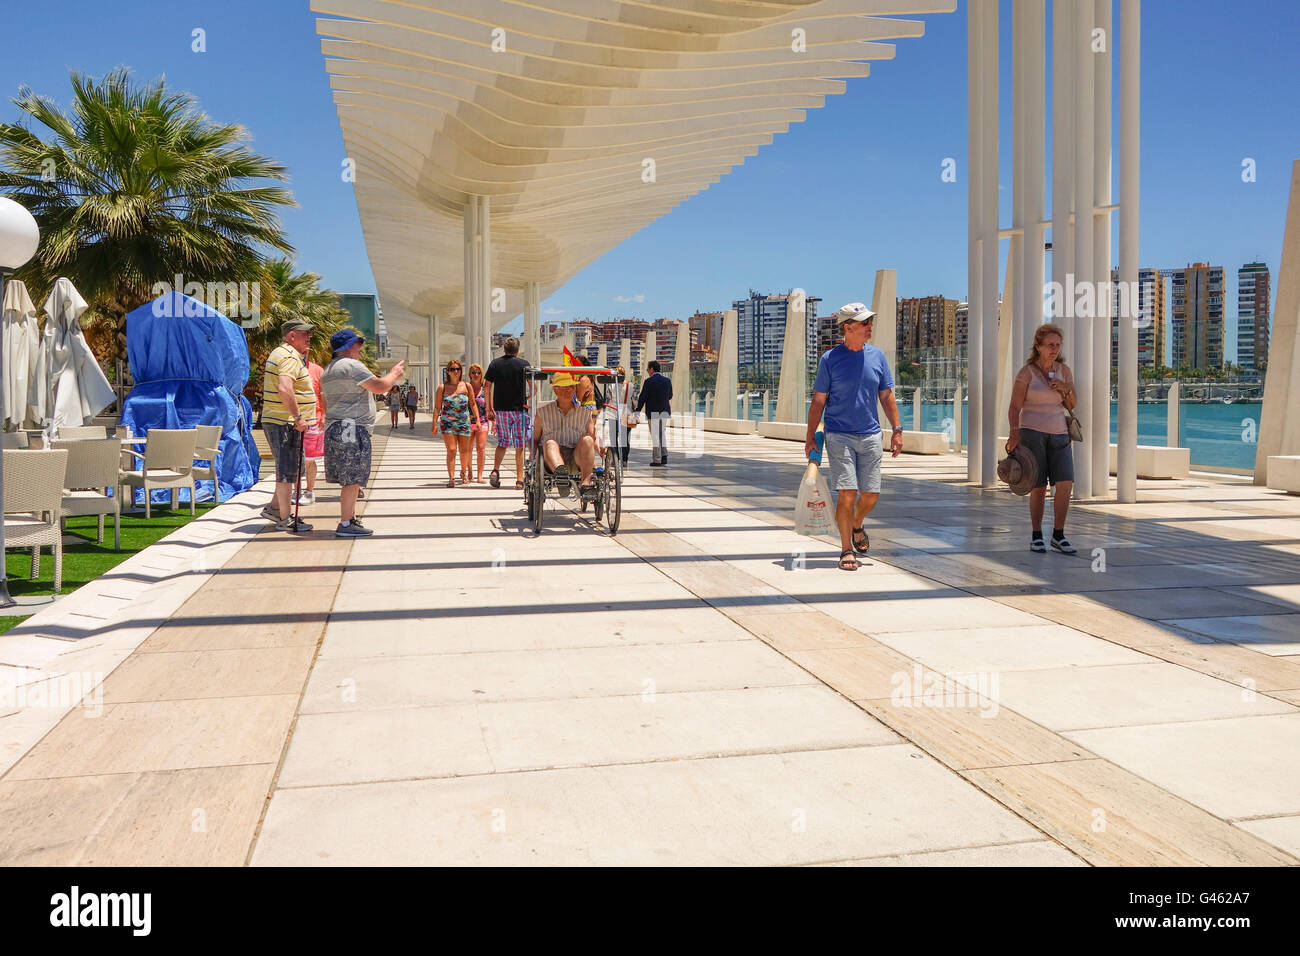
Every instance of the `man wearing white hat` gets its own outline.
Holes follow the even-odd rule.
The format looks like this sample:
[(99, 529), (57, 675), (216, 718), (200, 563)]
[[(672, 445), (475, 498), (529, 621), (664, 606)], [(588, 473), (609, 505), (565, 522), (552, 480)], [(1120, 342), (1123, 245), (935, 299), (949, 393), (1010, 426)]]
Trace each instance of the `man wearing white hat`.
[(809, 414), (805, 450), (810, 457), (816, 446), (815, 433), (824, 413), (825, 448), (831, 489), (837, 494), (836, 520), (841, 533), (840, 569), (858, 570), (857, 554), (867, 554), (870, 540), (861, 523), (878, 502), (881, 485), (882, 440), (876, 401), (882, 405), (893, 428), (890, 453), (896, 458), (902, 450), (902, 429), (894, 396), (892, 375), (885, 352), (869, 344), (874, 314), (861, 302), (845, 304), (837, 313), (844, 341), (822, 355), (813, 387), (813, 399)]

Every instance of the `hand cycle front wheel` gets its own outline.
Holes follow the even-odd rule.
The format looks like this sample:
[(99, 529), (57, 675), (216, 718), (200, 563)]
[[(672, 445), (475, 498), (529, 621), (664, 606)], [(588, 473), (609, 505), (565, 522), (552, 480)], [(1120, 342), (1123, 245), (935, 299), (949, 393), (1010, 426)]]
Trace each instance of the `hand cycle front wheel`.
[[(617, 448), (606, 450), (603, 513), (604, 523), (610, 535), (617, 535), (621, 515), (621, 481), (622, 471), (621, 458)], [(598, 522), (601, 517), (599, 511), (597, 517)]]

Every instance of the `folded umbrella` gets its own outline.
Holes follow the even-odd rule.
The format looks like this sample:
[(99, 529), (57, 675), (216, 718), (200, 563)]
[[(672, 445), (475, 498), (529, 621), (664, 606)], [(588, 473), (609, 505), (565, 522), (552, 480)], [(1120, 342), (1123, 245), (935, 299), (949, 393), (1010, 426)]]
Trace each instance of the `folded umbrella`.
[(29, 417), (29, 385), (39, 357), (39, 331), (35, 308), (25, 284), (19, 280), (10, 280), (4, 284), (3, 307), (3, 331), (4, 367), (3, 381), (0, 385), (3, 396), (3, 424), (16, 430), (25, 426)]
[(78, 320), (88, 307), (69, 279), (59, 277), (43, 306), (48, 317), (41, 340), (39, 357), (28, 394), (36, 420), (43, 424), (49, 420), (55, 426), (81, 426), (114, 402), (116, 397), (86, 340)]

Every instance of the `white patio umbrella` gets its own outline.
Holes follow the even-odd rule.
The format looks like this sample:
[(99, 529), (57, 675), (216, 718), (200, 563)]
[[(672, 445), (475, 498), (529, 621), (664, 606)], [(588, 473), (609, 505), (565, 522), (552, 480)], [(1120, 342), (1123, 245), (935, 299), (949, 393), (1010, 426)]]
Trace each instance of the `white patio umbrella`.
[(39, 422), (51, 421), (54, 427), (87, 424), (91, 418), (114, 402), (115, 395), (84, 337), (78, 319), (89, 308), (70, 280), (60, 276), (43, 306), (48, 317), (41, 340), (36, 372), (32, 377), (29, 395), (34, 415)]
[(37, 364), (39, 349), (39, 331), (35, 308), (25, 284), (17, 279), (5, 283), (3, 295), (3, 346), (5, 357), (3, 380), (0, 384), (3, 394), (3, 423), (15, 429), (24, 427), (28, 416), (30, 378)]

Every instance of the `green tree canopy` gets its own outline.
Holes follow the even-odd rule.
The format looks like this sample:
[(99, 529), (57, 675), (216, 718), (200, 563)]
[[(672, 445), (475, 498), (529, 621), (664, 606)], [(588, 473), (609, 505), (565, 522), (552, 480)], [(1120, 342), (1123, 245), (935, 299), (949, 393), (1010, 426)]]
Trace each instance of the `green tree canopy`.
[(145, 84), (134, 84), (127, 69), (119, 67), (100, 80), (72, 71), (73, 101), (68, 112), (23, 86), (14, 102), (26, 116), (19, 124), (0, 124), (0, 187), (29, 209), (38, 222), (42, 240), (35, 258), (18, 273), (39, 300), (59, 275), (69, 277), (97, 313), (111, 320), (116, 334), (108, 345), (118, 355), (125, 353), (123, 325), (126, 312), (150, 300), (155, 282), (173, 283), (178, 273), (187, 282), (241, 282), (258, 280), (267, 252), (292, 253), (277, 212), (295, 204), (288, 189), (274, 183), (288, 181), (284, 166), (249, 149), (244, 128), (211, 121), (190, 94), (168, 90), (163, 79)]

